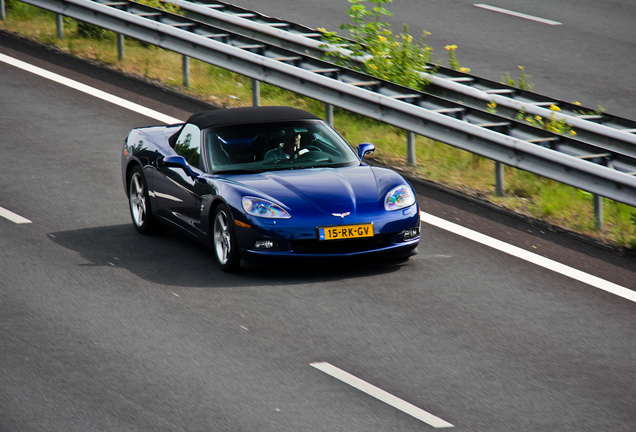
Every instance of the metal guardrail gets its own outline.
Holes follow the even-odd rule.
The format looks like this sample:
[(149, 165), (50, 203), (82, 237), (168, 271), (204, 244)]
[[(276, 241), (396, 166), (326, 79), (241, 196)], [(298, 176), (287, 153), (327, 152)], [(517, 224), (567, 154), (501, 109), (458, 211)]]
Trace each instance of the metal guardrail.
[[(564, 119), (577, 130), (577, 139), (605, 149), (632, 157), (636, 157), (636, 121), (617, 117), (572, 103), (565, 102), (458, 71), (438, 65), (429, 65), (437, 71), (430, 77), (431, 83), (425, 89), (427, 93), (451, 100), (487, 112), (487, 104), (495, 101), (500, 116), (512, 119), (523, 109), (528, 115), (550, 118), (553, 114), (558, 119)], [(217, 0), (165, 0), (165, 2), (176, 5), (190, 18), (270, 44), (280, 46), (291, 51), (319, 58), (325, 56), (325, 42), (321, 41), (322, 33), (305, 26), (271, 17)], [(552, 105), (557, 106), (561, 110), (558, 114), (547, 108)]]
[[(555, 135), (519, 122), (427, 93), (415, 91), (328, 63), (313, 56), (280, 46), (280, 41), (272, 43), (225, 29), (191, 17), (175, 15), (126, 0), (99, 0), (105, 3), (88, 0), (22, 0), (27, 3), (111, 30), (119, 33), (235, 72), (407, 130), (483, 156), (501, 163), (537, 174), (632, 206), (636, 205), (636, 178), (630, 174), (636, 171), (636, 163), (629, 145), (616, 149), (605, 148), (599, 153), (599, 146), (576, 139)], [(633, 135), (624, 131), (616, 131), (622, 139)], [(269, 27), (281, 30), (273, 18)], [(619, 140), (606, 138), (613, 145)]]

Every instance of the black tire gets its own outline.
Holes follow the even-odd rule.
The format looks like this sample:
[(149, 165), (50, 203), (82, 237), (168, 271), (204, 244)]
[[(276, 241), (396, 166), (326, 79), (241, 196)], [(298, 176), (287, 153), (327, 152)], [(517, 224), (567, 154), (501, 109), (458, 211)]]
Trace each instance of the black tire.
[(229, 209), (225, 204), (220, 204), (215, 210), (212, 225), (212, 245), (216, 260), (222, 271), (229, 272), (234, 272), (238, 270), (240, 266), (240, 259), (236, 237), (234, 226), (234, 222)]
[(152, 213), (147, 184), (141, 167), (135, 166), (131, 172), (128, 181), (128, 189), (129, 207), (133, 224), (137, 231), (143, 234), (152, 234), (156, 232), (158, 224)]

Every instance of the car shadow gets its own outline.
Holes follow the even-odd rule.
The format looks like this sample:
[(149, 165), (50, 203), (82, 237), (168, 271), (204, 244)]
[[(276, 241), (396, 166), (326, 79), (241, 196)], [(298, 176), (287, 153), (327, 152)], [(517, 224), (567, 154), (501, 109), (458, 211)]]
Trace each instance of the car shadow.
[(151, 236), (141, 235), (129, 224), (123, 224), (49, 233), (49, 238), (59, 246), (75, 251), (87, 262), (81, 266), (97, 266), (123, 268), (140, 278), (153, 283), (175, 286), (221, 287), (277, 285), (292, 285), (301, 283), (326, 282), (395, 272), (403, 266), (406, 260), (379, 261), (375, 260), (297, 260), (263, 264), (243, 263), (240, 272), (232, 274), (222, 272), (216, 265), (212, 250), (192, 239), (170, 230)]

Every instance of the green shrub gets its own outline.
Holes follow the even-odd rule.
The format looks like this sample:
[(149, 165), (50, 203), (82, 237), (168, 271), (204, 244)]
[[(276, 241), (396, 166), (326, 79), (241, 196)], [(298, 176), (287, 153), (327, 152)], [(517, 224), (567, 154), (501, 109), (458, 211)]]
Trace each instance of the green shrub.
[(76, 21), (76, 27), (75, 31), (77, 36), (89, 39), (100, 40), (106, 40), (115, 38), (113, 32), (89, 23), (84, 22), (80, 21)]
[[(340, 29), (349, 31), (352, 40), (346, 40), (338, 36), (336, 32), (330, 32), (323, 28), (318, 29), (323, 35), (327, 57), (333, 59), (339, 64), (358, 69), (373, 76), (413, 88), (420, 88), (428, 83), (427, 75), (432, 72), (427, 65), (433, 60), (432, 49), (425, 44), (425, 39), (428, 33), (424, 32), (420, 39), (416, 39), (409, 34), (408, 26), (404, 24), (403, 33), (395, 35), (390, 28), (390, 24), (382, 21), (384, 17), (393, 15), (383, 5), (393, 0), (368, 0), (375, 6), (369, 9), (365, 6), (366, 0), (348, 0), (351, 6), (348, 12), (350, 23), (341, 25)], [(350, 61), (350, 57), (357, 57), (362, 60), (362, 67)], [(350, 55), (342, 52), (343, 48), (350, 51)]]

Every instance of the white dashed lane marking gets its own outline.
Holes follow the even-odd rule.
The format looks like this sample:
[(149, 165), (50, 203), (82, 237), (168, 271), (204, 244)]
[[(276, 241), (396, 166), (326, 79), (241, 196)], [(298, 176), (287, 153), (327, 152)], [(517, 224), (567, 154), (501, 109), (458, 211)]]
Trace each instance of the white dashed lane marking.
[(2, 217), (11, 221), (17, 224), (27, 224), (32, 223), (32, 221), (21, 216), (2, 207), (0, 207), (0, 217)]
[(484, 4), (474, 4), (474, 6), (480, 8), (489, 10), (504, 14), (521, 18), (549, 25), (562, 25), (562, 23), (555, 21), (530, 15), (501, 8)]
[(454, 427), (452, 424), (432, 414), (381, 389), (353, 375), (326, 362), (316, 362), (309, 365), (373, 397), (426, 423), (435, 428), (447, 428)]

